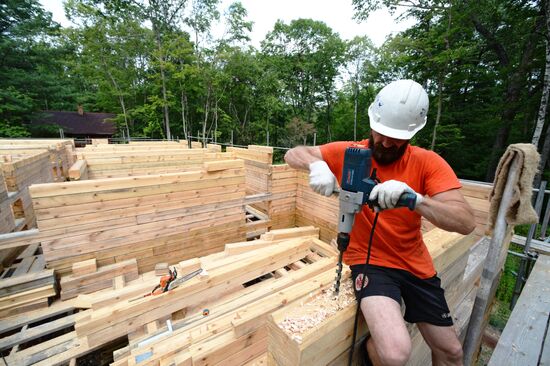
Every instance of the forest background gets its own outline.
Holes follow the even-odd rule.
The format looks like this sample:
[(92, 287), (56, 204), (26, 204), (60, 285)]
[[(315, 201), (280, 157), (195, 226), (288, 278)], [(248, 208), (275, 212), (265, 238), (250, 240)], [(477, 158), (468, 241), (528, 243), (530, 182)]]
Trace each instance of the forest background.
[[(367, 110), (377, 91), (388, 82), (400, 78), (411, 78), (423, 84), (431, 98), (427, 125), (411, 142), (441, 154), (462, 178), (492, 182), (497, 162), (509, 143), (532, 142), (542, 155), (540, 170), (546, 167), (543, 178), (549, 179), (550, 130), (547, 109), (550, 81), (550, 6), (547, 1), (493, 0), (472, 1), (462, 0), (353, 0), (356, 20), (364, 20), (376, 9), (405, 9), (401, 16), (414, 20), (413, 26), (388, 38), (380, 47), (375, 47), (367, 35), (346, 41), (323, 22), (311, 19), (298, 19), (287, 23), (277, 22), (258, 48), (251, 45), (250, 38), (253, 27), (242, 4), (237, 1), (221, 12), (217, 0), (66, 0), (65, 13), (73, 26), (62, 28), (36, 0), (5, 0), (0, 6), (0, 137), (40, 137), (59, 136), (56, 126), (37, 128), (25, 124), (47, 110), (74, 110), (81, 104), (85, 111), (117, 113), (118, 135), (162, 139), (197, 137), (242, 145), (259, 144), (283, 147), (343, 140), (361, 140), (369, 135)], [(211, 27), (222, 19), (226, 25), (225, 33), (216, 39), (211, 36)]]

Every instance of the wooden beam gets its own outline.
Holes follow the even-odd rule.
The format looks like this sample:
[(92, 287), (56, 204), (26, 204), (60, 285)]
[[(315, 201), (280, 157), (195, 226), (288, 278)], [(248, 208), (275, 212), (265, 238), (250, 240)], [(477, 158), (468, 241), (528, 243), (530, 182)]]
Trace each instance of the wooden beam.
[(508, 225), (506, 221), (506, 216), (514, 194), (514, 186), (517, 181), (521, 168), (520, 159), (516, 158), (513, 161), (508, 172), (508, 178), (503, 192), (496, 219), (495, 225), (483, 271), (480, 287), (477, 294), (463, 347), (464, 351), (464, 361), (466, 365), (472, 365), (477, 356), (481, 341), (482, 330), (485, 326), (488, 320), (488, 313), (490, 309), (490, 305), (495, 293), (503, 265), (507, 255), (507, 250), (510, 242), (512, 226)]
[(87, 168), (87, 164), (86, 160), (80, 159), (82, 160), (77, 160), (70, 168), (68, 173), (69, 175), (69, 179), (73, 181), (81, 180), (85, 180), (88, 179)]

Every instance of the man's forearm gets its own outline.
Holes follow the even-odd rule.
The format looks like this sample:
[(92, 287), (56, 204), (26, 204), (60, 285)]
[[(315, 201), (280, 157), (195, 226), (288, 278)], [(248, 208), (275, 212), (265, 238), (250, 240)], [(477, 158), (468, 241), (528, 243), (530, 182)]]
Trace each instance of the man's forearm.
[(460, 233), (466, 235), (472, 232), (475, 228), (475, 222), (472, 210), (469, 205), (462, 201), (450, 201), (442, 202), (428, 197), (424, 197), (423, 201), (415, 210), (433, 224), (438, 227), (445, 230)]
[(286, 163), (291, 167), (295, 169), (305, 170), (309, 170), (309, 165), (316, 161), (322, 160), (322, 155), (318, 147), (314, 147), (298, 146), (287, 151), (284, 158)]

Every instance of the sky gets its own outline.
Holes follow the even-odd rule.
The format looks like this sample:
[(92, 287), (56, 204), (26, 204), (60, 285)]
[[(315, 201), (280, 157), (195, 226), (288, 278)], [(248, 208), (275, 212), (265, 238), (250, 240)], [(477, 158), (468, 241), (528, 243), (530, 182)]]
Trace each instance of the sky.
[[(339, 34), (342, 39), (348, 40), (354, 37), (367, 35), (376, 46), (380, 46), (388, 35), (403, 30), (412, 25), (412, 21), (395, 22), (393, 17), (386, 10), (379, 10), (372, 14), (366, 22), (358, 23), (353, 19), (353, 13), (352, 0), (240, 0), (244, 7), (248, 12), (248, 20), (254, 22), (251, 38), (253, 47), (259, 48), (260, 43), (268, 32), (272, 30), (275, 23), (279, 18), (288, 24), (292, 19), (307, 18), (324, 22)], [(70, 22), (65, 18), (62, 1), (58, 0), (39, 0), (45, 9), (53, 14), (53, 19), (65, 27), (70, 26)], [(231, 4), (232, 0), (222, 0), (220, 8), (222, 12)], [(224, 28), (220, 26), (214, 29), (214, 37), (216, 32), (222, 33)]]

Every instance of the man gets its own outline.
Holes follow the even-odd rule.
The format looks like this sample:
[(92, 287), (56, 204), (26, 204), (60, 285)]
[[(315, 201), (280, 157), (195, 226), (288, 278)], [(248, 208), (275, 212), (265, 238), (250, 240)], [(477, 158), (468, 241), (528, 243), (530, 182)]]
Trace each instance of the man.
[[(473, 211), (460, 192), (461, 185), (450, 166), (436, 153), (409, 145), (409, 140), (425, 125), (428, 108), (428, 97), (422, 86), (411, 80), (399, 80), (389, 84), (381, 90), (369, 108), (371, 138), (358, 143), (371, 147), (373, 154), (373, 165), (381, 182), (372, 190), (369, 199), (378, 203), (380, 213), (374, 235), (369, 264), (360, 306), (370, 331), (370, 337), (366, 343), (365, 364), (384, 365), (404, 365), (411, 355), (411, 341), (404, 322), (416, 323), (423, 337), (431, 349), (433, 365), (462, 365), (462, 347), (457, 337), (440, 282), (421, 234), (421, 216), (443, 230), (469, 234), (475, 227)], [(317, 147), (299, 146), (288, 151), (284, 158), (291, 167), (310, 171), (310, 185), (316, 192), (330, 196), (342, 174), (344, 151), (354, 142), (335, 142)], [(356, 216), (349, 247), (344, 254), (344, 260), (351, 268), (357, 297), (363, 282), (362, 275), (366, 258), (368, 241), (375, 213), (366, 206)], [(404, 208), (395, 208), (399, 197), (406, 192), (416, 194), (416, 205), (414, 211)], [(406, 309), (403, 320), (400, 307), (402, 298)]]

